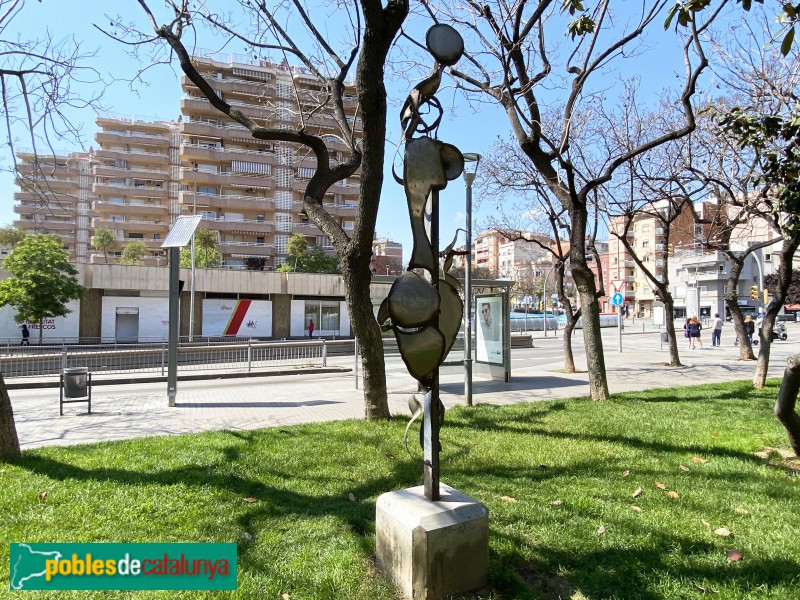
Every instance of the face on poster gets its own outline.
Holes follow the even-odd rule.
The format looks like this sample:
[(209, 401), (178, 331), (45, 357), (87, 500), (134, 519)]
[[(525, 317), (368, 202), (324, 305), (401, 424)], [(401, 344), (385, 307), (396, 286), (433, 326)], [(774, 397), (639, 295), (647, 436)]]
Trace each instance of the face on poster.
[(476, 361), (496, 364), (503, 364), (503, 344), (502, 295), (477, 295), (475, 299), (477, 325), (476, 330)]

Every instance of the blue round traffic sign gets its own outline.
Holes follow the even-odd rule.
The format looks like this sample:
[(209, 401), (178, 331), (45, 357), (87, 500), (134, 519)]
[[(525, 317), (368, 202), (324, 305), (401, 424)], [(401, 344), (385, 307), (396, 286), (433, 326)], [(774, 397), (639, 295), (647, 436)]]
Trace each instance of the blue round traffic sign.
[(617, 306), (621, 306), (623, 303), (623, 295), (619, 292), (617, 292), (612, 295), (611, 302), (612, 300), (612, 305)]

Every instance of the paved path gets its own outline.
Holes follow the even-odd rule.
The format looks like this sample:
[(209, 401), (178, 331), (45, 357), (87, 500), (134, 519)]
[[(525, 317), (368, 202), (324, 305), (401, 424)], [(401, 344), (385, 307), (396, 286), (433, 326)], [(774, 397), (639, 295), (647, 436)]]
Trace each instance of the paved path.
[[(355, 378), (351, 372), (178, 382), (177, 407), (168, 408), (165, 382), (94, 386), (93, 391), (93, 412), (88, 416), (85, 404), (65, 405), (65, 416), (59, 417), (57, 388), (10, 390), (20, 441), (24, 448), (52, 445), (68, 445), (145, 436), (178, 434), (216, 429), (248, 429), (363, 417), (363, 392), (355, 387)], [(685, 348), (681, 337), (682, 368), (663, 367), (669, 353), (660, 347), (659, 335), (650, 329), (635, 336), (629, 326), (623, 341), (623, 352), (618, 352), (614, 331), (604, 330), (604, 343), (609, 386), (611, 393), (752, 378), (755, 362), (738, 360), (738, 349), (733, 346), (732, 326), (724, 330), (722, 348), (691, 351)], [(508, 404), (588, 395), (587, 373), (562, 374), (561, 338), (544, 338), (537, 332), (533, 348), (512, 351), (512, 382), (492, 382), (475, 375), (474, 403)], [(407, 399), (417, 388), (398, 357), (389, 357), (386, 365), (390, 407), (393, 414), (408, 413)], [(781, 377), (788, 356), (800, 352), (800, 324), (790, 323), (788, 341), (773, 344), (770, 377)], [(442, 367), (441, 378), (442, 399), (447, 407), (463, 402), (463, 369), (457, 366)], [(578, 369), (585, 370), (581, 332), (577, 333), (574, 344)], [(350, 368), (355, 365), (353, 356), (331, 358), (328, 363)]]

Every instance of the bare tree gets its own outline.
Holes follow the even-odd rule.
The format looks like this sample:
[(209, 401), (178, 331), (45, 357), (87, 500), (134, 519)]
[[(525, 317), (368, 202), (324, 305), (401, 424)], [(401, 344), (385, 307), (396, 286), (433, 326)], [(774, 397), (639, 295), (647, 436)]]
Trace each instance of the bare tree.
[(720, 65), (716, 70), (719, 79), (740, 105), (721, 112), (720, 121), (724, 135), (728, 136), (739, 155), (746, 155), (755, 175), (745, 180), (751, 199), (749, 217), (755, 215), (766, 220), (781, 240), (776, 283), (759, 332), (761, 342), (753, 382), (755, 387), (764, 387), (767, 375), (774, 322), (784, 303), (792, 279), (793, 259), (800, 245), (800, 185), (798, 177), (800, 170), (800, 53), (791, 43), (779, 49), (772, 44), (759, 42), (771, 40), (771, 21), (766, 15), (757, 20), (747, 22), (748, 32), (756, 42), (745, 45), (738, 37), (731, 35), (716, 41), (715, 56)]
[[(560, 302), (565, 309), (566, 323), (562, 339), (565, 373), (576, 373), (572, 343), (572, 334), (582, 313), (579, 307), (574, 307), (565, 285), (570, 257), (569, 253), (570, 225), (566, 209), (550, 191), (539, 172), (514, 142), (501, 139), (496, 143), (483, 171), (485, 175), (485, 201), (496, 201), (497, 209), (488, 220), (489, 227), (498, 231), (508, 240), (521, 241), (538, 248), (549, 257), (555, 271), (555, 289)], [(507, 202), (511, 195), (519, 196), (519, 202)], [(544, 232), (541, 236), (530, 235), (529, 231)]]
[[(696, 127), (692, 102), (699, 77), (707, 65), (700, 36), (728, 2), (721, 2), (711, 10), (692, 21), (687, 29), (675, 34), (677, 52), (682, 52), (685, 68), (680, 97), (673, 109), (683, 116), (683, 122), (675, 129), (653, 135), (634, 148), (608, 148), (600, 170), (583, 173), (574, 160), (576, 145), (572, 125), (577, 115), (590, 113), (607, 100), (604, 89), (608, 84), (602, 80), (617, 63), (642, 51), (641, 41), (647, 29), (661, 27), (668, 2), (659, 0), (641, 3), (625, 19), (616, 19), (610, 8), (622, 4), (605, 0), (586, 11), (579, 0), (560, 2), (550, 0), (509, 2), (501, 0), (485, 3), (464, 0), (452, 8), (428, 0), (425, 4), (433, 15), (455, 22), (457, 27), (469, 30), (467, 66), (450, 70), (469, 95), (498, 103), (505, 112), (518, 145), (540, 174), (550, 191), (566, 209), (570, 225), (570, 268), (578, 290), (583, 314), (583, 330), (592, 399), (603, 400), (609, 396), (600, 331), (599, 310), (594, 274), (587, 263), (584, 249), (589, 219), (589, 206), (595, 190), (611, 180), (617, 170), (630, 160), (665, 143), (688, 135)], [(562, 51), (555, 50), (551, 40), (564, 39), (564, 20), (557, 12), (562, 6), (573, 18), (567, 24), (568, 40), (558, 43)], [(543, 108), (546, 99), (559, 106), (559, 120), (549, 122)]]
[[(81, 141), (81, 129), (72, 119), (72, 109), (96, 107), (101, 93), (93, 93), (91, 84), (99, 81), (98, 73), (84, 63), (93, 55), (83, 51), (78, 43), (73, 40), (59, 42), (48, 32), (39, 37), (26, 38), (15, 31), (14, 20), (26, 6), (24, 0), (0, 0), (0, 117), (6, 140), (0, 143), (8, 154), (16, 171), (17, 139), (25, 139), (35, 157), (57, 154), (54, 145), (58, 139), (66, 139), (72, 143)], [(7, 388), (0, 374), (0, 461), (12, 461), (20, 456), (20, 447)], [(43, 167), (37, 165), (38, 173), (18, 173), (24, 189), (41, 195), (46, 208), (52, 197), (45, 182), (47, 173)], [(38, 176), (38, 185), (33, 185), (34, 175)], [(77, 83), (87, 84), (77, 89)]]
[[(247, 128), (253, 138), (292, 143), (314, 158), (317, 166), (304, 191), (303, 208), (311, 220), (328, 236), (339, 258), (351, 322), (363, 352), (365, 418), (370, 419), (389, 417), (381, 333), (373, 314), (370, 292), (372, 244), (382, 183), (387, 110), (384, 70), (387, 57), (408, 11), (408, 0), (356, 0), (329, 7), (345, 12), (351, 25), (347, 31), (327, 27), (324, 11), (311, 12), (305, 4), (297, 0), (288, 3), (240, 0), (234, 13), (215, 13), (203, 3), (197, 5), (189, 0), (168, 0), (162, 22), (146, 0), (138, 0), (153, 30), (148, 35), (115, 21), (115, 29), (109, 34), (124, 40), (133, 48), (146, 47), (160, 51), (155, 60), (177, 60), (182, 71), (219, 112)], [(319, 93), (315, 95), (294, 86), (294, 110), (301, 114), (301, 124), (296, 130), (281, 128), (264, 117), (251, 116), (225, 100), (222, 94), (198, 71), (192, 60), (192, 51), (200, 25), (211, 27), (215, 33), (259, 56), (274, 52), (300, 66), (318, 81)], [(353, 232), (349, 234), (323, 204), (324, 195), (337, 182), (360, 172), (360, 194)], [(348, 149), (342, 160), (337, 160), (328, 137), (322, 131), (320, 114), (332, 117), (338, 131), (334, 137)], [(357, 118), (352, 119), (352, 104), (357, 104)], [(243, 19), (248, 25), (237, 25)]]

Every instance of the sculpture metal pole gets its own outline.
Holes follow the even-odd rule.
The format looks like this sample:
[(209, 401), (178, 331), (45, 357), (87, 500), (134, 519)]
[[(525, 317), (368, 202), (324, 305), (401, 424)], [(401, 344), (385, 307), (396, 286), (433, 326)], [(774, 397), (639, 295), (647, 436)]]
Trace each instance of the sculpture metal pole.
[[(423, 449), (424, 492), (427, 499), (434, 501), (440, 499), (439, 480), (440, 429), (445, 411), (439, 396), (439, 366), (452, 347), (462, 324), (463, 305), (458, 291), (460, 284), (448, 271), (452, 263), (454, 240), (445, 253), (444, 266), (440, 265), (439, 239), (439, 191), (464, 171), (464, 157), (457, 148), (426, 135), (437, 131), (443, 112), (434, 95), (439, 86), (444, 68), (456, 64), (463, 51), (463, 39), (451, 26), (437, 24), (430, 28), (426, 37), (426, 46), (436, 60), (432, 73), (411, 91), (400, 113), (405, 142), (403, 178), (395, 177), (405, 188), (414, 244), (407, 272), (396, 280), (378, 312), (378, 320), (383, 330), (393, 330), (400, 353), (409, 371), (425, 392), (422, 404), (413, 395), (409, 403), (415, 418), (421, 412), (423, 416), (421, 442)], [(438, 113), (430, 124), (424, 120), (420, 110), (424, 106), (427, 110), (424, 115)], [(426, 278), (416, 273), (418, 269), (426, 272)]]

